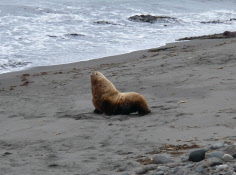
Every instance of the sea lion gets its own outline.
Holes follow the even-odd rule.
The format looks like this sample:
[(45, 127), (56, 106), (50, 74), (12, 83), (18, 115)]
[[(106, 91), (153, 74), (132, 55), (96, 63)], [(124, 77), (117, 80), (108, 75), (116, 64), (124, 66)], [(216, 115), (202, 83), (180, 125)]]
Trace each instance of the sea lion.
[(94, 112), (98, 113), (104, 113), (107, 115), (115, 115), (122, 114), (126, 115), (131, 113), (138, 112), (138, 114), (143, 115), (147, 114), (151, 112), (148, 107), (146, 101), (143, 96), (137, 93), (133, 92), (122, 93), (118, 91), (114, 85), (101, 73), (97, 71), (93, 71), (90, 76), (91, 78), (92, 100), (92, 102), (95, 108)]

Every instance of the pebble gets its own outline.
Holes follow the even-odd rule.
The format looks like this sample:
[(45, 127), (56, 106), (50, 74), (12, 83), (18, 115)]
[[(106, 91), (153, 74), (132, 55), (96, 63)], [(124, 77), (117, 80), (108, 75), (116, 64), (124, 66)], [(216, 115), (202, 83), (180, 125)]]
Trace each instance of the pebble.
[(226, 170), (228, 167), (228, 165), (220, 165), (218, 166), (217, 166), (216, 170), (219, 171)]
[(208, 159), (209, 166), (214, 166), (223, 164), (223, 161), (220, 159), (216, 157), (212, 157)]
[(128, 173), (122, 173), (122, 175), (131, 175)]
[(226, 147), (223, 151), (224, 153), (232, 155), (236, 154), (236, 147), (234, 146), (230, 146)]
[(218, 149), (224, 146), (224, 143), (216, 143), (210, 146), (212, 147), (209, 148), (214, 149)]
[(152, 165), (147, 165), (149, 166), (146, 166), (147, 171), (154, 170), (156, 169), (156, 166)]
[(199, 162), (205, 158), (205, 150), (203, 149), (199, 149), (201, 150), (198, 150), (191, 152), (189, 156), (189, 160), (195, 162)]
[(158, 175), (164, 175), (164, 171), (159, 171), (155, 174)]
[(234, 159), (233, 156), (232, 156), (229, 154), (225, 154), (222, 156), (222, 160), (227, 162), (233, 160)]
[(135, 172), (135, 173), (139, 175), (140, 174), (144, 174), (148, 172), (147, 168), (145, 167), (140, 167), (136, 169)]
[(153, 156), (153, 161), (157, 164), (164, 164), (169, 163), (174, 161), (170, 159), (165, 157), (166, 156), (158, 155), (154, 157)]
[(210, 157), (216, 157), (221, 159), (224, 154), (223, 152), (218, 151), (214, 151), (210, 153), (209, 156)]
[(158, 166), (157, 171), (164, 171), (164, 172), (170, 169), (168, 168), (170, 167), (162, 166)]

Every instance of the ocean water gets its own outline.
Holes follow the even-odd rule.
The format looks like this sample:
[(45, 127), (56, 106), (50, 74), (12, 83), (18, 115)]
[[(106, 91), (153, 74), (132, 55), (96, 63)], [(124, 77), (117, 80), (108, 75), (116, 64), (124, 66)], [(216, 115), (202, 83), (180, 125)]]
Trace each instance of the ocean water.
[[(173, 42), (177, 39), (183, 37), (219, 33), (227, 30), (232, 31), (236, 31), (236, 20), (229, 19), (236, 19), (236, 0), (171, 0), (167, 1), (155, 0), (144, 1), (136, 0), (33, 0), (1, 0), (0, 5), (0, 73), (8, 72), (25, 69), (30, 67), (62, 64), (75, 62), (131, 52), (137, 50), (147, 49), (162, 46), (169, 42)], [(178, 19), (169, 23), (162, 22), (152, 23), (143, 23), (133, 22), (128, 20), (129, 16), (145, 14), (173, 17)], [(200, 22), (216, 21), (218, 20), (223, 22), (215, 24), (209, 23), (204, 24)], [(105, 21), (103, 24), (96, 22)]]

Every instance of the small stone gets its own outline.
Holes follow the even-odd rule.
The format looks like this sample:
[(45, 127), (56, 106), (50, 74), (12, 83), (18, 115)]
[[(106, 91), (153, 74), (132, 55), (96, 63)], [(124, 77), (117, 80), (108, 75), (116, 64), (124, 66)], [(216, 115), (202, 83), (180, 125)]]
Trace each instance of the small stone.
[(159, 171), (155, 174), (158, 175), (164, 175), (164, 171)]
[(209, 156), (210, 157), (216, 157), (221, 159), (224, 154), (223, 152), (218, 151), (214, 151), (210, 153)]
[(236, 147), (232, 145), (233, 146), (228, 146), (222, 151), (226, 154), (228, 154), (232, 155), (236, 154)]
[(212, 147), (209, 148), (214, 149), (218, 149), (224, 146), (224, 143), (216, 143), (210, 146)]
[(156, 166), (154, 165), (149, 165), (147, 166), (146, 167), (147, 171), (155, 170), (156, 168)]
[(218, 166), (217, 166), (216, 170), (219, 171), (226, 170), (228, 167), (228, 165), (220, 165)]
[(233, 160), (234, 159), (233, 156), (232, 156), (229, 154), (225, 154), (222, 156), (222, 160), (227, 162)]
[(208, 159), (209, 166), (223, 165), (221, 164), (223, 164), (222, 160), (216, 157), (212, 157)]
[(7, 156), (12, 154), (14, 153), (6, 152), (2, 155), (5, 156)]
[(201, 150), (197, 150), (190, 153), (189, 157), (189, 161), (198, 162), (199, 162), (205, 158), (205, 150), (203, 149), (199, 149)]
[(122, 175), (129, 175), (129, 173), (122, 173)]
[(186, 168), (191, 168), (196, 164), (191, 163), (187, 165), (186, 164)]
[(170, 169), (168, 168), (170, 167), (162, 166), (158, 166), (157, 169), (157, 171), (164, 171), (164, 172)]
[(170, 159), (169, 159), (164, 156), (158, 155), (159, 156), (155, 156), (153, 159), (153, 162), (157, 164), (164, 164), (169, 163), (174, 161)]
[(136, 169), (135, 172), (135, 173), (139, 175), (140, 174), (144, 174), (148, 172), (147, 168), (145, 167), (140, 167)]
[(181, 162), (188, 162), (189, 156), (187, 155), (182, 155), (181, 158)]

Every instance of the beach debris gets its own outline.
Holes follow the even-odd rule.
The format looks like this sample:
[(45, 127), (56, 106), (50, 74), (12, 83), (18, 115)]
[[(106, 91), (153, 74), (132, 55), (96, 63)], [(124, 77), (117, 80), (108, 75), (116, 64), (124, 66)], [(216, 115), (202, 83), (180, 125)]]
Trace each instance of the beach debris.
[(195, 144), (191, 145), (183, 144), (184, 145), (179, 145), (165, 144), (165, 145), (161, 147), (156, 150), (152, 151), (154, 152), (150, 152), (147, 154), (160, 154), (167, 153), (172, 155), (173, 156), (177, 156), (182, 154), (185, 152), (181, 152), (182, 149), (182, 151), (186, 150), (200, 148), (200, 146)]
[(143, 158), (145, 159), (141, 159), (135, 160), (138, 162), (143, 165), (152, 164), (153, 162), (153, 158)]
[(176, 46), (172, 47), (171, 47), (157, 48), (149, 49), (148, 52), (158, 52), (167, 50), (175, 48)]
[(186, 103), (189, 101), (180, 101), (178, 102), (177, 103), (177, 104)]

